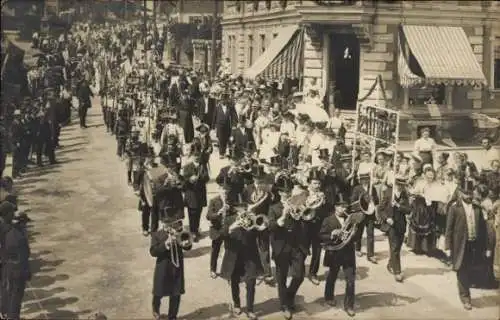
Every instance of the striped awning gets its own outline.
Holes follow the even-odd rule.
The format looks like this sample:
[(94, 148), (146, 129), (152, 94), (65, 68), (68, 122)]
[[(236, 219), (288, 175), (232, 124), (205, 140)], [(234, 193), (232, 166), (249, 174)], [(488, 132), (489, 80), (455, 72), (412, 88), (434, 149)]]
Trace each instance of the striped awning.
[(403, 25), (402, 29), (411, 52), (419, 64), (425, 76), (425, 82), (432, 85), (436, 84), (459, 85), (486, 85), (486, 79), (480, 65), (473, 52), (467, 36), (462, 27), (433, 26)]
[(281, 29), (276, 38), (272, 40), (271, 44), (253, 64), (243, 72), (243, 78), (252, 80), (261, 75), (268, 80), (277, 80), (285, 77), (294, 78), (298, 78), (302, 71), (303, 53), (302, 55), (303, 32), (299, 30), (299, 25), (292, 25)]
[(399, 45), (398, 68), (398, 73), (399, 83), (402, 87), (407, 88), (415, 86), (424, 83), (425, 80), (421, 77), (413, 73), (408, 65), (407, 58), (405, 57), (403, 48), (402, 41), (399, 41)]

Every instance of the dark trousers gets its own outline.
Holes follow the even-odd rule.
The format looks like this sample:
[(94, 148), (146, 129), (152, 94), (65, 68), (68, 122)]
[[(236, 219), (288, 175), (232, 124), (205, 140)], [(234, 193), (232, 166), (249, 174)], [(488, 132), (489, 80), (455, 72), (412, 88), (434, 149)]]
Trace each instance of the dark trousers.
[(388, 264), (396, 275), (401, 273), (401, 250), (405, 235), (403, 230), (403, 232), (391, 227), (388, 232), (388, 238), (390, 250), (390, 255)]
[[(281, 309), (284, 310), (293, 309), (296, 295), (304, 279), (305, 273), (305, 267), (304, 263), (306, 255), (298, 249), (293, 248), (291, 252), (283, 252), (276, 257), (275, 256), (276, 274), (276, 280)], [(287, 287), (287, 277), (290, 269), (291, 269), (291, 273), (292, 279), (289, 285)]]
[(334, 298), (335, 285), (338, 275), (340, 268), (342, 267), (345, 276), (346, 282), (346, 287), (344, 299), (344, 309), (351, 309), (354, 307), (355, 289), (355, 265), (348, 263), (344, 262), (342, 263), (335, 263), (329, 267), (329, 271), (326, 279), (324, 296), (326, 300), (333, 300)]
[(54, 128), (55, 132), (54, 137), (54, 144), (56, 147), (59, 146), (59, 141), (60, 137), (61, 127), (60, 125), (55, 125)]
[(12, 154), (12, 175), (13, 177), (17, 177), (19, 175), (20, 171), (24, 166), (25, 163), (23, 157), (20, 147), (14, 147)]
[[(241, 307), (240, 294), (240, 287), (239, 285), (241, 280), (241, 276), (238, 272), (234, 272), (232, 276), (230, 281), (232, 297), (233, 302), (234, 306), (239, 308)], [(254, 310), (256, 279), (245, 279), (246, 289), (246, 304), (248, 312), (253, 312)]]
[(188, 208), (189, 227), (191, 233), (197, 233), (199, 232), (199, 228), (201, 215), (203, 208)]
[(125, 137), (118, 137), (117, 140), (117, 155), (120, 157), (122, 157), (125, 151), (125, 149), (127, 138)]
[(361, 242), (364, 230), (366, 229), (367, 240), (367, 257), (373, 257), (374, 255), (374, 215), (370, 216), (365, 216), (365, 218), (361, 224), (359, 226), (358, 233), (356, 236), (356, 240), (355, 247), (356, 251), (361, 251)]
[(43, 163), (42, 159), (42, 155), (45, 150), (45, 154), (48, 156), (50, 164), (55, 162), (55, 152), (53, 143), (51, 138), (47, 136), (47, 138), (37, 141), (36, 146), (36, 152), (37, 164), (41, 165)]
[(219, 154), (223, 157), (226, 153), (227, 148), (231, 132), (231, 129), (228, 124), (227, 126), (221, 126), (217, 128), (217, 134), (218, 142)]
[(459, 296), (462, 303), (470, 303), (471, 301), (470, 289), (471, 285), (471, 278), (475, 277), (472, 271), (473, 271), (475, 251), (475, 247), (476, 245), (475, 241), (468, 241), (465, 247), (463, 259), (460, 268), (456, 271)]
[(20, 315), (22, 303), (25, 291), (26, 283), (24, 280), (14, 279), (2, 279), (1, 298), (1, 313), (5, 315), (6, 319), (12, 320), (16, 320), (20, 319)]
[(309, 275), (313, 275), (314, 276), (318, 274), (320, 264), (321, 252), (321, 242), (319, 236), (319, 232), (322, 225), (318, 222), (311, 225), (308, 230), (309, 247), (311, 251), (311, 259), (309, 271)]
[(158, 230), (159, 220), (159, 218), (157, 214), (155, 214), (155, 211), (150, 209), (152, 208), (147, 205), (148, 204), (140, 204), (140, 208), (142, 219), (142, 230), (145, 231), (149, 231), (154, 232)]
[[(167, 317), (168, 315), (168, 320), (172, 320), (177, 319), (177, 317), (179, 310), (181, 298), (180, 294), (176, 296), (170, 296), (169, 299), (169, 305), (168, 312)], [(153, 296), (152, 304), (153, 312), (160, 314), (160, 309), (161, 301), (162, 297), (158, 296)]]
[(272, 270), (270, 260), (270, 235), (268, 231), (264, 231), (259, 233), (257, 240), (259, 252), (264, 274), (264, 276), (272, 276)]
[(88, 110), (88, 107), (86, 106), (80, 106), (78, 109), (79, 118), (80, 122), (80, 127), (86, 127), (86, 118)]
[(211, 247), (210, 262), (210, 271), (215, 273), (217, 270), (217, 263), (220, 252), (223, 243), (223, 239), (224, 238), (220, 237), (212, 241)]

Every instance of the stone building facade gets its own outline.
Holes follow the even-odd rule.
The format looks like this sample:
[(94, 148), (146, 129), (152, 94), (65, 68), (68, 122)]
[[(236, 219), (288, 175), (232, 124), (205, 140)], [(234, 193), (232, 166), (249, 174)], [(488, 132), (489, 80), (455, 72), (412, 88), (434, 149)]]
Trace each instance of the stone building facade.
[[(267, 50), (284, 26), (296, 25), (303, 30), (303, 52), (301, 82), (306, 92), (310, 79), (315, 78), (329, 98), (330, 104), (334, 103), (334, 88), (338, 88), (342, 82), (349, 82), (348, 87), (353, 87), (350, 95), (356, 96), (348, 102), (345, 98), (339, 107), (349, 104), (348, 109), (354, 109), (357, 103), (382, 104), (402, 111), (401, 135), (414, 138), (419, 126), (428, 125), (437, 130), (446, 129), (442, 136), (464, 133), (463, 120), (468, 117), (467, 125), (473, 125), (470, 115), (477, 112), (500, 118), (500, 91), (498, 87), (500, 48), (500, 18), (500, 5), (494, 1), (332, 1), (325, 0), (300, 1), (224, 1), (222, 56), (231, 60), (231, 68), (234, 73), (243, 74)], [(454, 63), (453, 67), (478, 63), (474, 76), (459, 74), (460, 68), (440, 81), (433, 79), (424, 79), (427, 85), (409, 86), (403, 85), (404, 71), (400, 62), (405, 60), (409, 70), (415, 63), (414, 51), (424, 52), (421, 59), (435, 63)], [(435, 37), (445, 36), (448, 29), (459, 37), (467, 38), (471, 50), (465, 54), (453, 51), (447, 55), (425, 48), (424, 41), (413, 41), (418, 48), (409, 48), (410, 38), (408, 28), (418, 35), (419, 26), (434, 26)], [(368, 94), (377, 78), (381, 78), (386, 100), (382, 101), (379, 93)], [(422, 104), (421, 97), (427, 95), (441, 97), (440, 101)], [(337, 63), (343, 57), (351, 60), (352, 69), (344, 69)], [(421, 71), (425, 69), (424, 61), (417, 61)], [(450, 48), (459, 48), (451, 41), (447, 41)], [(473, 54), (475, 61), (470, 60)]]

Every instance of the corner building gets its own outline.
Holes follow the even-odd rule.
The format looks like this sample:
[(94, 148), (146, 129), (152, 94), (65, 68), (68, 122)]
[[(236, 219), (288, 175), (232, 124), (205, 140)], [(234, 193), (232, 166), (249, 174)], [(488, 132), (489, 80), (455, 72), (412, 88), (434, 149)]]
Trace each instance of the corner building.
[(493, 1), (341, 1), (316, 0), (312, 1), (224, 1), (223, 16), (223, 57), (230, 59), (232, 72), (250, 79), (260, 76), (276, 80), (286, 78), (297, 79), (302, 89), (306, 90), (314, 77), (328, 98), (330, 107), (334, 104), (335, 96), (340, 98), (335, 105), (348, 113), (353, 111), (358, 103), (376, 105), (381, 97), (373, 89), (377, 78), (381, 79), (386, 106), (401, 111), (400, 139), (415, 139), (419, 128), (427, 125), (441, 138), (470, 139), (470, 133), (477, 131), (477, 113), (484, 114), (497, 119), (500, 115), (500, 3)]

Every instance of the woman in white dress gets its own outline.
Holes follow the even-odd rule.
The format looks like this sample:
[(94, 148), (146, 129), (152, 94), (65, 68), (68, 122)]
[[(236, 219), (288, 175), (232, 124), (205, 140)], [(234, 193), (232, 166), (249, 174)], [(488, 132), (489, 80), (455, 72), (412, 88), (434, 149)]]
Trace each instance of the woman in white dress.
[(430, 137), (430, 129), (426, 127), (421, 129), (421, 134), (420, 138), (415, 141), (414, 148), (414, 152), (419, 155), (422, 159), (422, 164), (426, 164), (428, 163), (432, 165), (434, 164), (434, 160), (436, 160), (436, 149), (437, 145), (434, 139)]
[(268, 128), (264, 128), (261, 133), (262, 141), (259, 154), (259, 158), (266, 161), (266, 162), (270, 163), (272, 156), (273, 158), (276, 154), (275, 150), (278, 145), (280, 136), (279, 128), (280, 130), (280, 123), (273, 123), (268, 124)]

